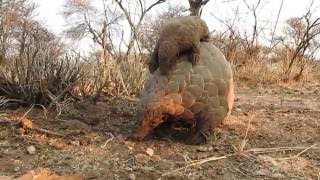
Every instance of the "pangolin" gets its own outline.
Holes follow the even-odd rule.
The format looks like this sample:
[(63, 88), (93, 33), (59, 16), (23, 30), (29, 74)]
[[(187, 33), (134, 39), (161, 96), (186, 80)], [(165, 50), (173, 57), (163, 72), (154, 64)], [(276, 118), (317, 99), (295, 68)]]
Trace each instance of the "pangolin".
[(176, 66), (169, 75), (161, 75), (158, 69), (150, 76), (141, 92), (141, 103), (136, 117), (140, 123), (133, 137), (136, 140), (141, 141), (152, 130), (160, 124), (167, 120), (168, 115), (190, 122), (195, 122), (195, 133), (190, 139), (190, 144), (197, 144), (206, 143), (208, 136), (212, 130), (222, 124), (224, 120), (230, 115), (233, 106), (234, 98), (234, 93), (233, 76), (230, 64), (226, 61), (225, 57), (217, 47), (208, 42), (201, 42), (200, 47), (200, 61), (194, 66), (189, 62), (185, 60), (189, 55), (179, 57)]
[(207, 25), (205, 21), (198, 16), (186, 16), (180, 17), (172, 18), (167, 22), (161, 30), (157, 41), (154, 49), (152, 53), (149, 65), (149, 70), (152, 74), (159, 66), (161, 75), (168, 75), (168, 74), (176, 64), (177, 57), (186, 52), (192, 52), (187, 60), (191, 62), (194, 66), (199, 60), (199, 46), (200, 42), (209, 42), (209, 30)]

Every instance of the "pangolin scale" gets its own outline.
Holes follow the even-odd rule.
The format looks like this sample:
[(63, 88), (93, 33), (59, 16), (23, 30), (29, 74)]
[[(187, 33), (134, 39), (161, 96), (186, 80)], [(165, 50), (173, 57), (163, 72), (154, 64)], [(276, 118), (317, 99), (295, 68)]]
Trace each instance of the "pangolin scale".
[(152, 130), (160, 124), (166, 121), (167, 115), (190, 122), (195, 123), (195, 128), (196, 132), (189, 141), (193, 144), (199, 144), (206, 141), (208, 133), (223, 123), (224, 120), (230, 115), (234, 100), (234, 93), (233, 76), (231, 68), (229, 64), (220, 50), (209, 42), (201, 42), (200, 47), (200, 61), (194, 66), (183, 58), (188, 58), (187, 55), (179, 57), (175, 68), (167, 75), (161, 75), (158, 69), (152, 74), (146, 82), (144, 88), (141, 92), (141, 103), (138, 112), (137, 117), (140, 124), (134, 135), (134, 140), (141, 140)]

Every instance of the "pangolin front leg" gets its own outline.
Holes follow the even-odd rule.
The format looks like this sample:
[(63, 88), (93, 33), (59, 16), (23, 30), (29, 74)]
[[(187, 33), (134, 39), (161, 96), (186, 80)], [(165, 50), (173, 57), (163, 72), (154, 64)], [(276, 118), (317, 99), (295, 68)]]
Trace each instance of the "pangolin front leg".
[(210, 137), (210, 128), (211, 118), (207, 112), (207, 108), (204, 109), (195, 115), (196, 125), (194, 132), (194, 133), (191, 134), (191, 136), (188, 141), (189, 144), (198, 145), (205, 144), (208, 140), (209, 135)]

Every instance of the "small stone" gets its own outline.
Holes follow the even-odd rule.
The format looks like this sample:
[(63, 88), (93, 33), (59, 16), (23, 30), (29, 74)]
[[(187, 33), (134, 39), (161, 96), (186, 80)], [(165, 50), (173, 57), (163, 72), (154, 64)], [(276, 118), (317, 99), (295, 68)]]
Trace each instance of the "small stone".
[(78, 146), (80, 145), (80, 142), (78, 141), (71, 141), (71, 143), (70, 141), (71, 145)]
[(154, 152), (154, 150), (150, 148), (146, 148), (148, 149), (144, 152), (148, 155), (151, 156), (153, 156)]
[(129, 167), (126, 167), (125, 170), (128, 171), (133, 171), (133, 168)]
[(135, 180), (136, 178), (137, 177), (133, 174), (129, 174), (129, 179), (131, 180)]
[(270, 174), (270, 171), (266, 169), (260, 169), (254, 173), (256, 174), (254, 175), (262, 176), (266, 176)]
[(17, 167), (14, 168), (15, 173), (16, 172), (19, 172), (21, 168), (17, 166)]
[(5, 149), (3, 152), (3, 154), (7, 155), (11, 154), (10, 153), (9, 149)]
[(271, 145), (275, 145), (277, 143), (273, 141), (270, 142)]
[(148, 172), (156, 170), (152, 167), (144, 167), (144, 166), (140, 168), (142, 170)]
[(28, 146), (27, 148), (27, 152), (32, 155), (36, 153), (36, 148), (33, 146)]
[(132, 166), (132, 170), (135, 171), (139, 170), (139, 167), (137, 166)]
[(237, 112), (242, 112), (242, 109), (238, 108), (235, 108), (234, 111)]
[(212, 147), (206, 147), (202, 146), (196, 149), (198, 150), (196, 151), (201, 152), (205, 152), (210, 151), (214, 148)]

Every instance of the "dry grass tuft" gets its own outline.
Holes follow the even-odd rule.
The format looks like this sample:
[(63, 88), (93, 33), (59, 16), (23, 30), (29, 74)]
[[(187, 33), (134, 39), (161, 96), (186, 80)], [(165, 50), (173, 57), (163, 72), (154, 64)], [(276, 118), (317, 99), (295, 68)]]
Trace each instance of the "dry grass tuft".
[(81, 81), (79, 85), (76, 89), (76, 94), (85, 98), (92, 98), (96, 101), (102, 93), (109, 96), (120, 97), (134, 97), (139, 95), (139, 93), (143, 86), (148, 72), (143, 63), (142, 63), (136, 59), (131, 60), (119, 59), (107, 59), (104, 63), (100, 63), (98, 60), (94, 60), (94, 62), (86, 62), (85, 68), (84, 68), (87, 74)]
[(63, 57), (52, 56), (51, 51), (32, 51), (34, 52), (21, 57), (16, 57), (6, 64), (0, 67), (0, 96), (5, 97), (5, 101), (1, 105), (6, 107), (23, 106), (29, 106), (35, 104), (43, 105), (45, 106), (63, 101), (68, 98), (73, 98), (74, 96), (72, 93), (73, 89), (77, 86), (84, 74), (76, 56), (72, 55), (66, 55)]

